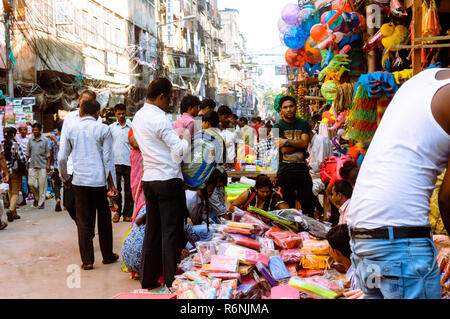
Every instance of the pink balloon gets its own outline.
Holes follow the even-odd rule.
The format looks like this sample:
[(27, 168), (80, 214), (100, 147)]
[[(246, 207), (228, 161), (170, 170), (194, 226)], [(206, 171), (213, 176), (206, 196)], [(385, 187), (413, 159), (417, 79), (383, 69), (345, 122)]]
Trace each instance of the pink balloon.
[(299, 14), (301, 9), (300, 8), (297, 4), (291, 3), (285, 6), (282, 11), (282, 18), (286, 24), (293, 25), (294, 25), (298, 22)]

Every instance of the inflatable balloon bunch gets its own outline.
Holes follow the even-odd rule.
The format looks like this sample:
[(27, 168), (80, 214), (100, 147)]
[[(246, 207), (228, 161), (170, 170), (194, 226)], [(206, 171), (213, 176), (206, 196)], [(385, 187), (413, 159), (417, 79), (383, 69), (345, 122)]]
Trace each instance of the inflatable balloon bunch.
[(278, 28), (280, 32), (280, 40), (282, 44), (288, 47), (285, 55), (285, 59), (288, 65), (295, 68), (300, 68), (304, 67), (307, 72), (311, 75), (320, 70), (320, 63), (322, 59), (320, 52), (316, 47), (317, 43), (310, 38), (310, 30), (312, 26), (320, 22), (320, 16), (313, 5), (304, 3), (311, 3), (314, 1), (301, 1), (302, 8), (297, 4), (292, 3), (285, 6), (282, 11), (281, 16), (278, 22)]

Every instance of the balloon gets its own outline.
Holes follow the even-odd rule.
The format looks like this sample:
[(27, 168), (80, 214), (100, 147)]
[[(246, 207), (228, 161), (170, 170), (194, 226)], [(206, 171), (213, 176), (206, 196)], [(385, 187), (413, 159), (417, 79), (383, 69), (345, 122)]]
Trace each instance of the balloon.
[(322, 58), (320, 50), (316, 49), (315, 47), (318, 43), (315, 41), (310, 37), (306, 40), (304, 47), (306, 55), (306, 61), (311, 64), (316, 64), (320, 62), (321, 62)]
[(314, 8), (310, 6), (307, 6), (301, 10), (299, 17), (299, 21), (301, 24), (306, 33), (309, 35), (311, 28), (316, 24), (320, 23), (320, 18), (319, 14)]
[(310, 31), (310, 35), (313, 40), (316, 41), (320, 42), (324, 40), (328, 37), (328, 32), (326, 26), (321, 24), (317, 24), (313, 26)]
[(287, 32), (286, 31), (287, 29), (293, 25), (290, 25), (286, 24), (282, 18), (280, 17), (278, 21), (278, 28), (281, 33)]
[(342, 24), (343, 20), (342, 15), (342, 11), (330, 11), (325, 13), (327, 14), (325, 17), (325, 22), (329, 27), (331, 29), (335, 29), (339, 27)]
[(303, 28), (296, 26), (292, 26), (294, 27), (291, 27), (285, 32), (284, 37), (284, 41), (287, 47), (288, 47), (295, 50), (295, 49), (299, 49), (303, 47), (306, 40), (306, 36), (304, 31)]
[(288, 65), (295, 68), (299, 68), (304, 66), (306, 62), (306, 54), (304, 49), (302, 48), (298, 50), (295, 50), (288, 48), (285, 54), (285, 59)]
[(292, 4), (288, 4), (283, 8), (282, 13), (282, 18), (286, 24), (290, 25), (294, 25), (297, 23), (300, 11), (300, 7), (296, 4), (290, 3)]
[(332, 10), (341, 10), (349, 13), (354, 11), (352, 7), (351, 2), (350, 0), (339, 0), (341, 1), (334, 2), (332, 5)]
[(352, 29), (355, 29), (359, 27), (360, 23), (359, 17), (357, 13), (353, 12), (351, 14), (350, 12), (351, 19), (351, 23)]

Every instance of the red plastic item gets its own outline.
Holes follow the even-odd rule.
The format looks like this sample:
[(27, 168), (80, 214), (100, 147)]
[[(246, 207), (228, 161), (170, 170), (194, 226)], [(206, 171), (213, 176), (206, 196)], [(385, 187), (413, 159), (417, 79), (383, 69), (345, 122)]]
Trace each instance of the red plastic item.
[(257, 225), (258, 230), (259, 230), (258, 234), (261, 235), (263, 234), (271, 228), (265, 223), (263, 221), (247, 212), (244, 212), (244, 215), (242, 216), (240, 221), (244, 223), (248, 223)]
[(231, 227), (226, 227), (222, 230), (227, 233), (231, 233), (247, 235), (252, 235), (251, 230), (247, 229)]
[(259, 262), (263, 263), (263, 264), (268, 266), (269, 264), (269, 256), (257, 252), (247, 251), (246, 250), (244, 260), (245, 262), (253, 265)]
[(297, 248), (301, 245), (302, 241), (301, 237), (294, 233), (290, 231), (283, 231), (280, 229), (276, 227), (274, 227), (266, 233), (266, 237), (267, 237), (273, 240), (276, 245), (284, 249)]
[(253, 239), (246, 237), (235, 237), (232, 239), (232, 243), (253, 249), (258, 250), (260, 249), (260, 243), (257, 241)]
[(317, 276), (315, 275), (320, 276), (324, 274), (324, 271), (322, 270), (314, 270), (306, 269), (302, 269), (297, 271), (297, 275), (300, 277), (306, 277)]
[(364, 45), (362, 50), (369, 51), (371, 50), (380, 43), (383, 37), (381, 30), (377, 31)]
[(284, 263), (291, 263), (300, 262), (303, 255), (301, 249), (297, 248), (295, 249), (285, 249), (281, 250), (281, 257)]
[(286, 268), (287, 268), (292, 278), (293, 277), (297, 276), (297, 265), (293, 263), (291, 264), (286, 264)]

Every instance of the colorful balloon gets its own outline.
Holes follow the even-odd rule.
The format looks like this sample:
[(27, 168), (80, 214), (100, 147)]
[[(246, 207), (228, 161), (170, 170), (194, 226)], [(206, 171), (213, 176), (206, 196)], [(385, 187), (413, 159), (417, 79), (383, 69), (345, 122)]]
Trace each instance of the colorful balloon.
[(304, 49), (302, 48), (298, 50), (295, 50), (288, 48), (285, 54), (285, 59), (288, 65), (294, 68), (299, 68), (304, 66), (306, 62), (306, 54)]
[[(321, 22), (323, 18), (323, 24), (327, 24), (329, 21), (333, 19), (333, 18), (337, 13), (337, 11), (329, 11), (327, 12), (326, 12), (322, 15), (321, 20)], [(338, 15), (334, 21), (335, 22), (331, 22), (329, 26), (330, 29), (336, 29), (340, 27), (343, 22), (343, 20), (342, 15)]]
[(328, 103), (332, 103), (335, 99), (336, 95), (336, 91), (339, 86), (339, 83), (333, 80), (328, 80), (324, 82), (321, 88), (321, 92), (323, 97), (327, 100)]
[(320, 50), (315, 48), (315, 47), (318, 43), (315, 41), (310, 37), (309, 36), (305, 43), (304, 47), (306, 55), (306, 60), (309, 64), (313, 65), (321, 62), (322, 60), (322, 56)]
[(279, 37), (280, 41), (283, 46), (287, 46), (286, 45), (284, 41), (284, 34), (282, 33), (280, 33)]
[(288, 47), (295, 50), (298, 49), (302, 48), (304, 45), (306, 40), (306, 36), (305, 32), (302, 27), (297, 26), (293, 26), (288, 29), (284, 34), (284, 38), (283, 38), (286, 45)]
[(294, 25), (297, 23), (299, 16), (300, 10), (301, 10), (297, 4), (290, 3), (285, 6), (282, 11), (282, 18), (286, 24), (290, 25)]
[(332, 10), (341, 10), (349, 13), (354, 11), (352, 6), (351, 1), (347, 0), (339, 0), (341, 1), (334, 2), (332, 5)]
[(328, 36), (328, 31), (325, 25), (319, 24), (317, 24), (313, 26), (310, 31), (310, 35), (313, 40), (316, 41), (320, 42), (325, 40)]
[(316, 24), (320, 23), (320, 16), (318, 11), (317, 13), (313, 6), (306, 6), (300, 11), (299, 21), (301, 25), (307, 34), (309, 35), (311, 28)]
[(286, 31), (288, 28), (293, 26), (294, 25), (289, 25), (285, 23), (283, 19), (280, 17), (278, 21), (278, 28), (281, 33), (287, 32)]

